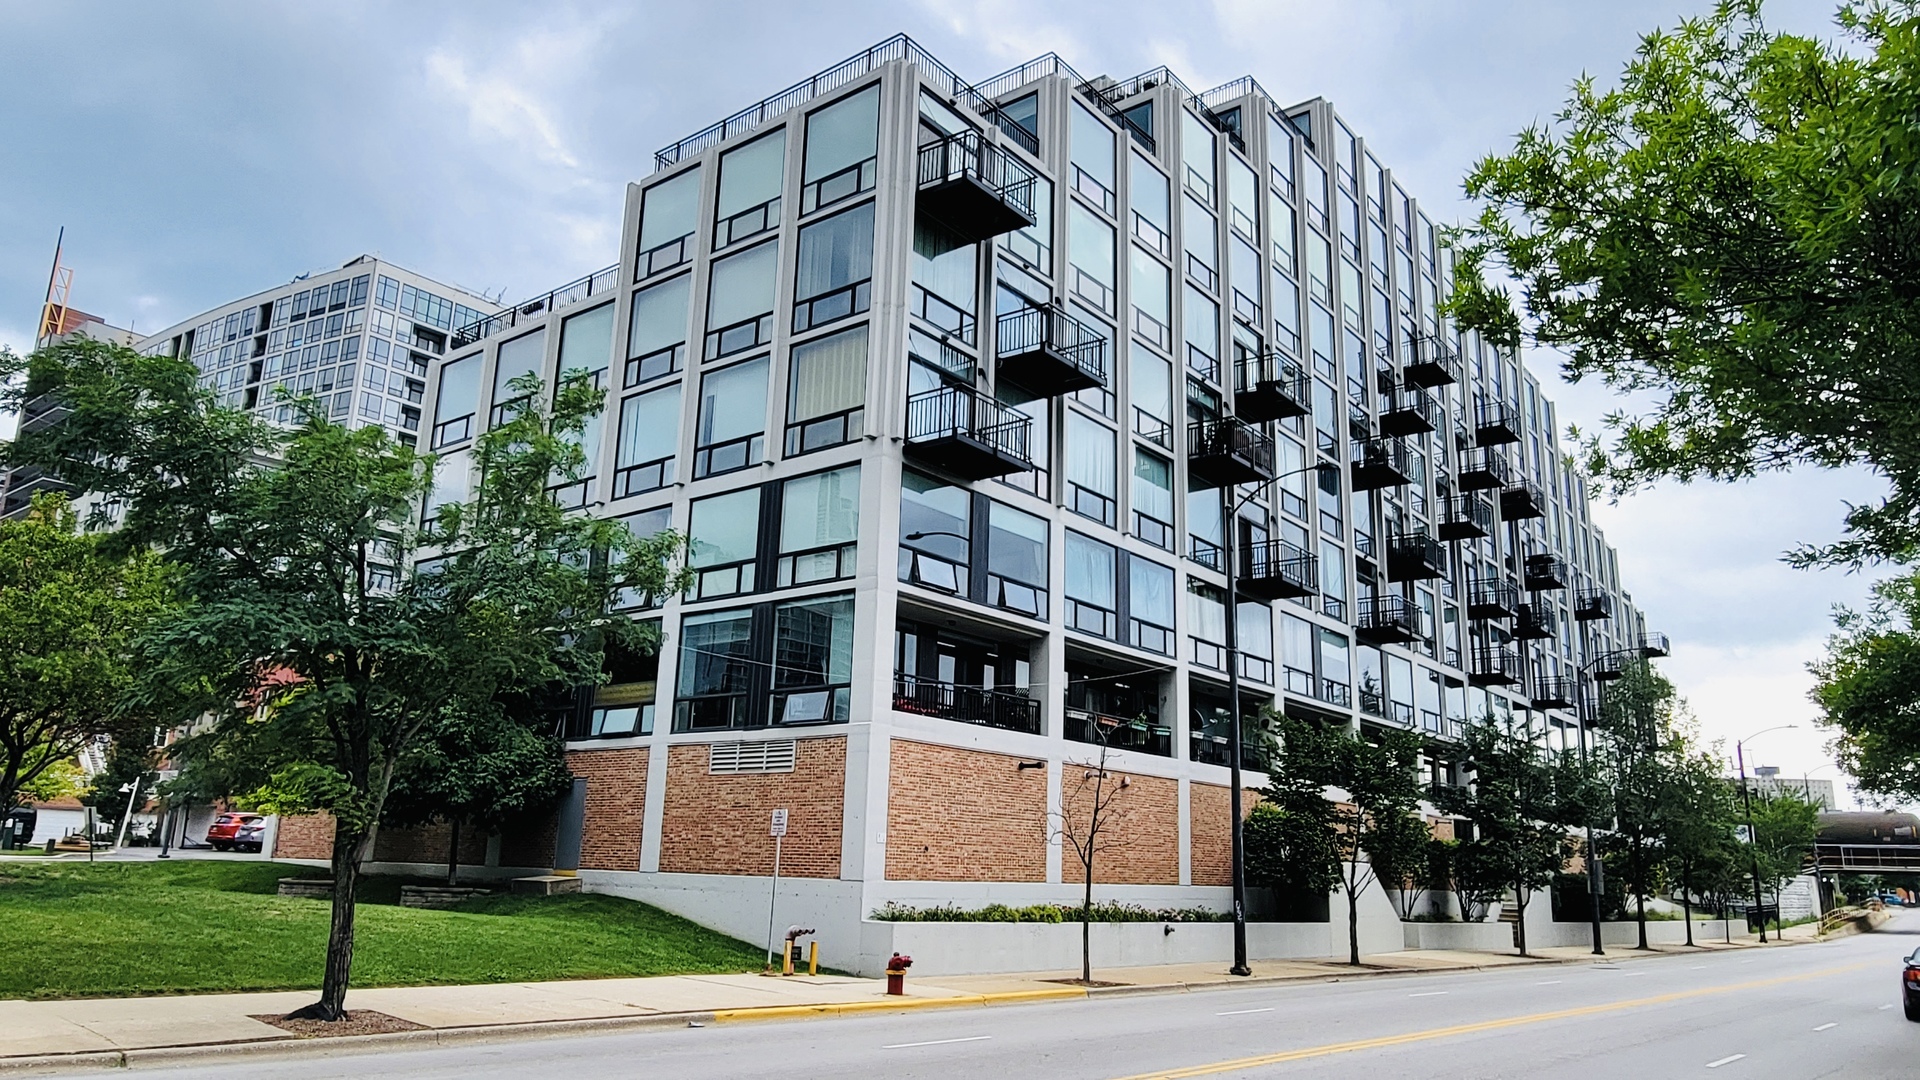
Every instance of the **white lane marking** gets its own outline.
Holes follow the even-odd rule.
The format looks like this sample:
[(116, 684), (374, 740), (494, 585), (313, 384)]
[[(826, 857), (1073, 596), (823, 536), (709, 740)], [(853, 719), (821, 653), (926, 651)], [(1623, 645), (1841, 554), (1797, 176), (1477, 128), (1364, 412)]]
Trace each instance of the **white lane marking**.
[(1215, 1016), (1228, 1016), (1243, 1015), (1275, 1011), (1275, 1007), (1263, 1007), (1229, 1011), (1216, 1013)]
[(1818, 1032), (1828, 1030), (1837, 1026), (1837, 1022), (1830, 1022), (1815, 1027), (1811, 1030)]
[(1562, 980), (1549, 980), (1536, 983), (1536, 985), (1544, 986), (1551, 985), (1557, 985), (1561, 984)]
[(1413, 998), (1446, 995), (1449, 991), (1431, 991), (1409, 994), (1408, 996)]
[(1745, 1058), (1746, 1054), (1735, 1054), (1706, 1064), (1706, 1067), (1710, 1069), (1717, 1068), (1732, 1063)]
[(988, 1035), (954, 1038), (897, 1044), (883, 1045), (881, 1049), (900, 1049), (989, 1040), (994, 1037)]
[(1890, 1003), (1878, 1007), (1879, 1011), (1884, 1011), (1893, 1008), (1893, 1005)]
[(1646, 972), (1632, 972), (1621, 975), (1624, 978), (1637, 977), (1641, 977), (1647, 974)]
[(1688, 970), (1701, 970), (1705, 969), (1708, 965), (1693, 965), (1689, 966)]

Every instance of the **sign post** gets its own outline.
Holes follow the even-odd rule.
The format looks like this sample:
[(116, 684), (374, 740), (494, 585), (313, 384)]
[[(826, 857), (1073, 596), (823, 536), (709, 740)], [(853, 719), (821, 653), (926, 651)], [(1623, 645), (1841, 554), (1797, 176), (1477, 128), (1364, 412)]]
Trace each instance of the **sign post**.
[(770, 834), (775, 840), (775, 848), (769, 907), (769, 921), (765, 970), (772, 972), (771, 959), (774, 945), (775, 911), (777, 900), (777, 894), (782, 842), (788, 828), (788, 811), (785, 807), (772, 810), (770, 829)]

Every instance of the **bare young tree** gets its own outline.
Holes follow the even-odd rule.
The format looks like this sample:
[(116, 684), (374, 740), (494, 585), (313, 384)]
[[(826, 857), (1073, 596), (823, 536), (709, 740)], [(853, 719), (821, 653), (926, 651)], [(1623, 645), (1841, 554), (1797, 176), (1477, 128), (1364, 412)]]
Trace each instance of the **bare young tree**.
[(1083, 872), (1084, 888), (1080, 917), (1082, 932), (1082, 983), (1091, 983), (1090, 946), (1090, 919), (1096, 862), (1099, 855), (1125, 848), (1132, 842), (1127, 824), (1134, 808), (1130, 798), (1131, 778), (1111, 772), (1107, 767), (1110, 753), (1109, 740), (1119, 721), (1099, 717), (1092, 726), (1099, 750), (1096, 760), (1089, 762), (1066, 761), (1063, 768), (1061, 801), (1054, 832), (1072, 851)]

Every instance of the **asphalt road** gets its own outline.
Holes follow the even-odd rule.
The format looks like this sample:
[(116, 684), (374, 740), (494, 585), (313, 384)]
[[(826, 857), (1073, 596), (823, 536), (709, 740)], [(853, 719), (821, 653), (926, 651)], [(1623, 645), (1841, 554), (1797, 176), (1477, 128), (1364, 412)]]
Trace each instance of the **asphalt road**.
[(296, 1080), (330, 1077), (465, 1078), (838, 1078), (842, 1077), (1133, 1080), (1151, 1077), (1247, 1077), (1616, 1078), (1642, 1080), (1695, 1076), (1716, 1080), (1920, 1078), (1920, 1024), (1905, 1021), (1898, 1003), (1899, 959), (1920, 944), (1920, 912), (1903, 914), (1881, 932), (1815, 945), (1430, 976), (1370, 978), (1348, 982), (1239, 988), (1193, 993), (739, 1024), (485, 1046), (154, 1070), (151, 1076)]

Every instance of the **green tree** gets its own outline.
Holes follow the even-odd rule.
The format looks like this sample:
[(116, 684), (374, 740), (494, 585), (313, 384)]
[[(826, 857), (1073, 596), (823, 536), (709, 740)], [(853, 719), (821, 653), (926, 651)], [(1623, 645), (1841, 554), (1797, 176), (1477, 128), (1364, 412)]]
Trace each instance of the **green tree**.
[(150, 729), (140, 735), (130, 735), (115, 740), (107, 755), (105, 768), (93, 776), (78, 799), (82, 804), (94, 808), (96, 819), (119, 834), (121, 825), (130, 804), (134, 804), (135, 811), (153, 795), (158, 776), (155, 766), (156, 753), (152, 745), (152, 733)]
[(349, 430), (310, 412), (291, 430), (218, 405), (190, 364), (91, 341), (36, 352), (26, 381), (70, 408), (63, 422), (24, 435), (8, 449), (8, 460), (56, 467), (69, 483), (116, 500), (125, 515), (115, 541), (129, 548), (161, 548), (180, 569), (189, 604), (141, 638), (145, 702), (181, 721), (208, 714), (220, 721), (175, 746), (199, 792), (240, 793), (269, 813), (328, 813), (334, 818), (332, 919), (320, 1001), (295, 1015), (340, 1020), (353, 956), (356, 887), (399, 765), (447, 724), (475, 715), (506, 695), (597, 681), (605, 642), (652, 647), (640, 624), (605, 614), (615, 590), (628, 586), (659, 594), (679, 586), (677, 536), (636, 539), (619, 523), (562, 512), (547, 489), (582, 474), (581, 433), (605, 397), (583, 379), (567, 378), (549, 400), (533, 375), (514, 381), (508, 415), (475, 443), (473, 500), (444, 507), (420, 526), (436, 463), (374, 427)]
[(1737, 819), (1737, 790), (1724, 776), (1724, 765), (1718, 756), (1698, 749), (1689, 734), (1681, 739), (1669, 763), (1668, 782), (1662, 786), (1655, 809), (1663, 839), (1662, 857), (1666, 874), (1680, 886), (1688, 945), (1694, 944), (1692, 921), (1694, 895), (1713, 896), (1720, 892), (1719, 883), (1738, 880), (1738, 846), (1734, 839)]
[(106, 549), (100, 537), (78, 531), (74, 513), (60, 496), (39, 496), (24, 518), (0, 524), (0, 814), (15, 807), (25, 793), (45, 798), (39, 779), (63, 774), (81, 748), (97, 739), (143, 729), (151, 736), (151, 722), (129, 707), (127, 696), (140, 677), (131, 652), (134, 635), (170, 608), (174, 595), (168, 569), (160, 559), (142, 553), (123, 558)]
[[(1328, 896), (1342, 881), (1340, 850), (1335, 838), (1334, 805), (1326, 797), (1319, 764), (1308, 755), (1310, 743), (1305, 735), (1286, 744), (1276, 740), (1267, 754), (1268, 783), (1259, 802), (1249, 811), (1243, 830), (1245, 868), (1249, 883), (1271, 889), (1284, 912), (1296, 898)], [(1280, 729), (1294, 724), (1269, 708), (1264, 714), (1266, 730)]]
[(1634, 899), (1639, 948), (1647, 950), (1646, 901), (1658, 892), (1664, 880), (1667, 818), (1660, 811), (1677, 779), (1673, 768), (1685, 751), (1678, 725), (1680, 704), (1673, 684), (1644, 661), (1628, 664), (1603, 694), (1599, 720), (1604, 733), (1598, 748), (1600, 778), (1608, 793), (1611, 825), (1600, 844), (1614, 866), (1623, 866), (1625, 891)]
[(1850, 508), (1843, 542), (1796, 552), (1796, 560), (1850, 562), (1920, 556), (1920, 386), (1912, 377), (1920, 314), (1911, 300), (1920, 284), (1920, 127), (1920, 9), (1915, 0), (1850, 0), (1838, 9), (1843, 40), (1827, 41), (1770, 30), (1761, 19), (1761, 0), (1725, 0), (1710, 14), (1646, 36), (1611, 90), (1582, 76), (1555, 117), (1520, 133), (1510, 150), (1480, 160), (1464, 183), (1481, 212), (1460, 234), (1450, 309), (1460, 323), (1513, 347), (1525, 340), (1565, 352), (1568, 378), (1591, 378), (1650, 403), (1643, 413), (1609, 416), (1606, 433), (1590, 443), (1590, 469), (1620, 491), (1660, 478), (1738, 479), (1794, 465), (1864, 466), (1889, 482), (1885, 501)]
[(1440, 788), (1433, 797), (1440, 810), (1468, 821), (1472, 835), (1456, 848), (1457, 873), (1480, 891), (1496, 883), (1513, 892), (1519, 919), (1518, 952), (1526, 956), (1525, 910), (1534, 892), (1548, 887), (1573, 850), (1566, 826), (1578, 823), (1545, 750), (1525, 724), (1492, 715), (1466, 729), (1462, 761), (1472, 774), (1468, 786)]
[(1819, 806), (1805, 800), (1800, 794), (1787, 790), (1768, 798), (1755, 800), (1752, 809), (1754, 854), (1757, 858), (1762, 885), (1774, 894), (1777, 903), (1779, 891), (1805, 870), (1809, 851), (1818, 831)]
[(1833, 747), (1842, 768), (1853, 777), (1862, 792), (1901, 802), (1920, 801), (1920, 573), (1910, 572), (1876, 584), (1866, 611), (1835, 610), (1836, 631), (1828, 639), (1825, 656), (1809, 666), (1817, 679), (1810, 696), (1822, 711), (1822, 723), (1838, 732)]

